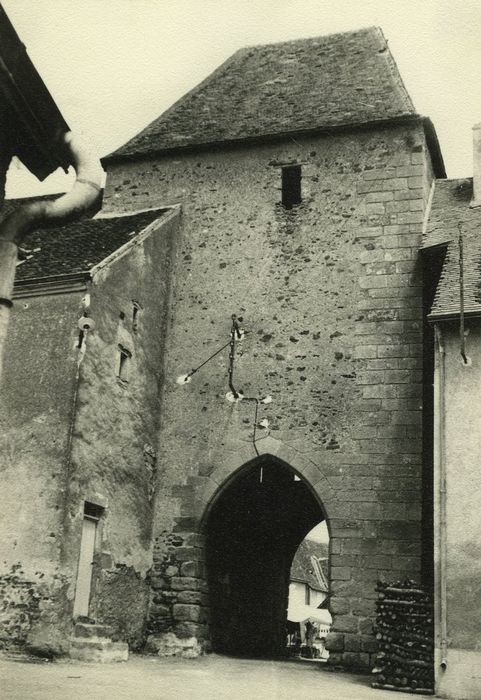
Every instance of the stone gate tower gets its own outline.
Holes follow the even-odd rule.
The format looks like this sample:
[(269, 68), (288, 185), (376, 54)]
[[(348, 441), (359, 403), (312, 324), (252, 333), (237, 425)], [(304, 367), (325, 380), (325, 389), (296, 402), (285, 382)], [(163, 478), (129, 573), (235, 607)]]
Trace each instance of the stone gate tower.
[[(330, 609), (334, 619), (330, 658), (349, 666), (369, 666), (373, 649), (372, 626), (376, 580), (420, 577), (423, 480), (421, 427), (422, 369), (422, 282), (418, 251), (431, 180), (445, 175), (432, 123), (416, 114), (380, 29), (372, 29), (241, 50), (132, 140), (103, 161), (109, 173), (104, 206), (116, 213), (180, 204), (183, 218), (170, 257), (169, 321), (160, 361), (164, 369), (160, 423), (152, 592), (148, 626), (150, 648), (192, 654), (212, 644), (223, 650), (219, 627), (225, 624), (238, 639), (252, 638), (245, 626), (254, 614), (263, 635), (276, 635), (290, 555), (314, 523), (326, 518), (330, 534)], [(235, 387), (250, 399), (272, 396), (272, 403), (228, 399), (228, 347), (184, 384), (175, 381), (229, 342), (232, 313), (242, 317), (246, 336), (236, 345)], [(275, 608), (256, 603), (268, 591)], [(213, 595), (224, 601), (214, 614)]]

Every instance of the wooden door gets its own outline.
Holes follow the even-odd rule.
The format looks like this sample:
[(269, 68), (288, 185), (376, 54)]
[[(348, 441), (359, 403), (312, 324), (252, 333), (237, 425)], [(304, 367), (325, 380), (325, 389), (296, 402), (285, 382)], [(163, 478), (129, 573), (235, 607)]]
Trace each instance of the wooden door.
[(84, 616), (88, 618), (89, 608), (89, 604), (92, 576), (92, 568), (95, 549), (95, 545), (97, 526), (97, 520), (89, 517), (84, 517), (83, 523), (77, 579), (74, 607), (74, 617)]

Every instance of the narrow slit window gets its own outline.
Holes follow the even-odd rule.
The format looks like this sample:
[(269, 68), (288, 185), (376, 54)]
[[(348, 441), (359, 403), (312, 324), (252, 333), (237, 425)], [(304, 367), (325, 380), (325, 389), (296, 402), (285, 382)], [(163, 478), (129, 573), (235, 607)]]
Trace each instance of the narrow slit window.
[(301, 193), (301, 165), (291, 165), (282, 168), (282, 204), (286, 209), (290, 209), (294, 206), (300, 204), (302, 200)]
[(127, 383), (129, 379), (129, 369), (131, 357), (131, 352), (124, 347), (119, 344), (119, 355), (118, 362), (117, 375), (118, 379), (125, 383)]
[(138, 331), (139, 321), (141, 309), (141, 306), (137, 301), (133, 300), (132, 302), (133, 306), (132, 313), (132, 329), (134, 333)]

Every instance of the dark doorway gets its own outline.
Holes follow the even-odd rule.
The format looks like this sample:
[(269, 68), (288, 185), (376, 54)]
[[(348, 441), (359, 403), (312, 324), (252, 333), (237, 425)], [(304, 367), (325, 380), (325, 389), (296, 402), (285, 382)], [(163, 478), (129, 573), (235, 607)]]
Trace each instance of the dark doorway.
[(246, 465), (224, 488), (211, 508), (206, 525), (208, 576), (211, 612), (211, 637), (214, 651), (231, 655), (264, 658), (278, 658), (286, 654), (286, 613), (288, 601), (290, 567), (297, 548), (307, 533), (324, 518), (321, 506), (305, 482), (286, 464), (274, 458), (261, 457)]

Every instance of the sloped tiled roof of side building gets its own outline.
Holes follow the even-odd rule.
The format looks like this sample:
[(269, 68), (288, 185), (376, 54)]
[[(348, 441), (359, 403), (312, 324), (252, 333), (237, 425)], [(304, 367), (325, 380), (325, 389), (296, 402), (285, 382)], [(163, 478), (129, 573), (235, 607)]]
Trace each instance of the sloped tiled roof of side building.
[(481, 239), (480, 235), (481, 225), (481, 207), (471, 207), (473, 192), (472, 178), (460, 179), (436, 180), (429, 217), (423, 241), (423, 250), (443, 249), (445, 253), (441, 274), (430, 313), (431, 319), (457, 317), (461, 310), (461, 283), (463, 294), (463, 311), (468, 315), (481, 315)]
[[(91, 219), (83, 219), (60, 227), (33, 231), (26, 238), (21, 247), (16, 274), (16, 282), (75, 273), (87, 272), (117, 250), (130, 241), (133, 237), (165, 214), (166, 209), (156, 209), (126, 215), (112, 216), (101, 216)], [(2, 212), (2, 217), (6, 216), (11, 210), (24, 202), (33, 201), (42, 198), (30, 198), (6, 200)], [(61, 195), (54, 195), (46, 198), (54, 198)]]

